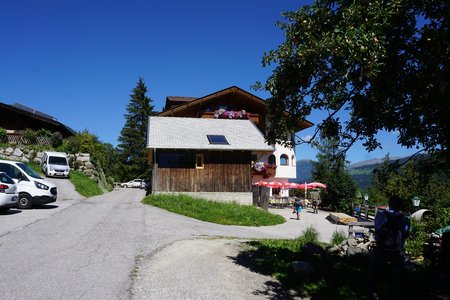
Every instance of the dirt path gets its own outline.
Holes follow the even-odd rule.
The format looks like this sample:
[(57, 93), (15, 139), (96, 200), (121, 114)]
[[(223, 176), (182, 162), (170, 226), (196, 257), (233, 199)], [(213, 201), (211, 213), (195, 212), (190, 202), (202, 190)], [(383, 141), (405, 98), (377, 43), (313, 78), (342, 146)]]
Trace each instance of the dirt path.
[(223, 239), (195, 239), (177, 242), (167, 247), (139, 265), (139, 275), (135, 276), (131, 299), (240, 299), (294, 299), (288, 292), (282, 289), (280, 284), (273, 278), (253, 271), (245, 267), (246, 263), (237, 255), (243, 250), (243, 240)]

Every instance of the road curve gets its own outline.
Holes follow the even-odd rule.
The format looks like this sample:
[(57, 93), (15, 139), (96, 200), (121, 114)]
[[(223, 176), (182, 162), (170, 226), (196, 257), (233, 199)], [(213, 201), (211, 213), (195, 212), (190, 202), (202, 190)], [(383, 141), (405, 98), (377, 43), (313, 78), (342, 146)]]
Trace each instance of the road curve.
[[(179, 242), (199, 238), (233, 236), (241, 239), (270, 237), (275, 238), (283, 238), (299, 236), (301, 229), (300, 223), (290, 222), (285, 224), (268, 228), (252, 228), (237, 226), (226, 226), (204, 222), (171, 213), (141, 203), (145, 191), (134, 189), (120, 189), (103, 195), (74, 202), (70, 205), (52, 214), (47, 218), (37, 220), (27, 225), (0, 235), (0, 254), (1, 260), (0, 283), (0, 294), (3, 299), (155, 299), (151, 290), (159, 286), (150, 286), (144, 283), (153, 282), (151, 277), (146, 277), (146, 266), (152, 265), (152, 259)], [(184, 282), (173, 282), (173, 297), (180, 290), (174, 287), (192, 286), (191, 277), (185, 276)], [(20, 218), (27, 215), (19, 213), (14, 215), (0, 215), (0, 220), (5, 217), (12, 218)], [(174, 277), (169, 273), (165, 273), (169, 278)]]

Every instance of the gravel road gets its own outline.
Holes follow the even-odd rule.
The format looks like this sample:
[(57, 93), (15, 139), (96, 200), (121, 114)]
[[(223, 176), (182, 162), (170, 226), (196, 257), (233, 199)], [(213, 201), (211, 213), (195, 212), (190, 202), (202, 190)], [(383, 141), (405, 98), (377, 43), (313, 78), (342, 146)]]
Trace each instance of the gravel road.
[[(136, 189), (119, 189), (107, 194), (83, 200), (56, 200), (53, 213), (44, 218), (36, 218), (29, 222), (17, 223), (13, 229), (0, 232), (0, 257), (2, 257), (0, 277), (0, 291), (2, 299), (216, 299), (267, 299), (272, 292), (279, 296), (284, 294), (272, 279), (253, 272), (243, 266), (236, 263), (235, 259), (240, 247), (240, 240), (268, 237), (273, 238), (297, 237), (309, 225), (324, 219), (324, 215), (303, 214), (300, 221), (290, 219), (290, 210), (275, 210), (281, 214), (286, 214), (287, 223), (270, 227), (257, 227), (225, 226), (198, 221), (143, 204), (139, 201), (144, 197), (144, 191)], [(25, 217), (31, 213), (48, 212), (44, 209), (0, 216), (0, 228), (17, 218)], [(335, 228), (326, 221), (328, 227), (321, 239), (327, 239)], [(222, 239), (231, 236), (237, 239)]]

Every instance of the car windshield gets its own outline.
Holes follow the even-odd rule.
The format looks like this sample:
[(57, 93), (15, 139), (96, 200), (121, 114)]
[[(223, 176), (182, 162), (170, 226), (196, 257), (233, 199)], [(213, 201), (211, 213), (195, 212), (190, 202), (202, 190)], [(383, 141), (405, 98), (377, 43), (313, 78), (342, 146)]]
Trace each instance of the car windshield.
[(62, 165), (66, 166), (67, 164), (67, 159), (64, 157), (50, 156), (49, 159), (49, 164), (56, 165)]
[(42, 177), (37, 173), (25, 164), (23, 163), (17, 163), (17, 166), (23, 171), (30, 176), (37, 179), (42, 179)]

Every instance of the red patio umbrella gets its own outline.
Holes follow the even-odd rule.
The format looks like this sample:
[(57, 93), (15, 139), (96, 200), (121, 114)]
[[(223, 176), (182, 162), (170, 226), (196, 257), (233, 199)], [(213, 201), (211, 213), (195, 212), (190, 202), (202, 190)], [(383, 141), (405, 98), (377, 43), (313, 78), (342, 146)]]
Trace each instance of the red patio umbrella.
[(269, 183), (261, 180), (252, 184), (254, 185), (263, 186), (267, 186), (267, 183)]
[(308, 188), (327, 188), (327, 186), (325, 184), (317, 182), (313, 182), (306, 185), (308, 185)]
[(294, 183), (284, 182), (283, 184), (283, 188), (299, 188), (300, 184), (296, 183)]
[(270, 181), (272, 182), (267, 182), (267, 185), (266, 186), (273, 188), (279, 188), (283, 187), (283, 184), (280, 182), (274, 181)]
[(318, 188), (324, 188), (328, 187), (324, 184), (318, 182), (306, 183), (306, 182), (303, 184), (299, 184), (297, 188), (304, 189), (305, 193), (305, 200), (307, 196), (307, 189)]

